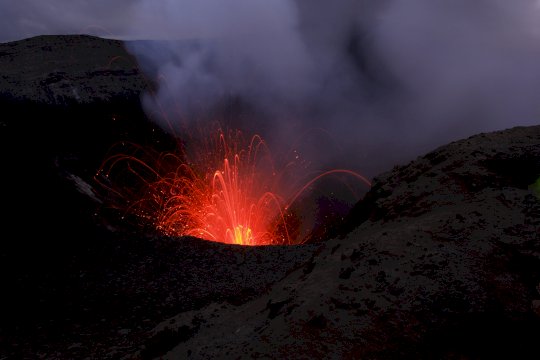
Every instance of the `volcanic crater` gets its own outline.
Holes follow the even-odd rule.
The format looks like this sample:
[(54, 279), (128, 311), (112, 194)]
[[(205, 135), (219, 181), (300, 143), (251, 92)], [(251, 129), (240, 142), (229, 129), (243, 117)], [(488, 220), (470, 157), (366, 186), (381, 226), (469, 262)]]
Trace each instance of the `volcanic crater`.
[(152, 87), (120, 41), (78, 36), (42, 36), (0, 45), (0, 103), (4, 113), (0, 119), (2, 221), (4, 233), (0, 242), (2, 297), (0, 331), (0, 358), (110, 359), (197, 358), (364, 358), (538, 358), (540, 329), (540, 126), (520, 127), (472, 136), (443, 146), (373, 178), (371, 188), (337, 226), (331, 226), (318, 241), (292, 246), (235, 246), (188, 237), (169, 237), (122, 222), (95, 188), (95, 174), (112, 144), (121, 141), (151, 145), (159, 150), (171, 150), (176, 140), (145, 116), (139, 97)]

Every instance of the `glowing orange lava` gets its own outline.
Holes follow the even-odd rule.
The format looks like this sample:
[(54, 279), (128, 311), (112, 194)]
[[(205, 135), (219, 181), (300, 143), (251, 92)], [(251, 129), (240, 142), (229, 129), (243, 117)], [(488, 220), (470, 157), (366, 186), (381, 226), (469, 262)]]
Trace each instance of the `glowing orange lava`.
[[(230, 244), (251, 245), (291, 244), (301, 242), (294, 230), (294, 217), (289, 209), (302, 193), (321, 177), (334, 173), (344, 173), (355, 176), (370, 186), (369, 181), (360, 175), (348, 170), (332, 170), (318, 175), (304, 185), (291, 192), (283, 183), (290, 180), (284, 170), (277, 171), (267, 146), (260, 136), (255, 135), (247, 143), (239, 131), (220, 132), (190, 146), (191, 151), (185, 150), (177, 154), (168, 153), (160, 154), (134, 146), (130, 149), (107, 159), (100, 171), (101, 184), (130, 204), (126, 211), (156, 228), (164, 234), (174, 236), (192, 236)], [(282, 167), (287, 168), (291, 163)]]
[(281, 210), (283, 201), (272, 191), (273, 173), (262, 173), (259, 156), (262, 150), (266, 150), (264, 143), (260, 137), (254, 136), (246, 148), (237, 148), (241, 141), (241, 133), (220, 133), (216, 142), (204, 145), (205, 151), (192, 156), (196, 162), (181, 164), (181, 170), (172, 177), (164, 177), (154, 184), (161, 188), (169, 189), (169, 195), (165, 200), (156, 226), (166, 233), (177, 235), (190, 235), (227, 243), (243, 245), (259, 245), (280, 242), (290, 242), (289, 238), (278, 235), (272, 229), (272, 222), (284, 220)]

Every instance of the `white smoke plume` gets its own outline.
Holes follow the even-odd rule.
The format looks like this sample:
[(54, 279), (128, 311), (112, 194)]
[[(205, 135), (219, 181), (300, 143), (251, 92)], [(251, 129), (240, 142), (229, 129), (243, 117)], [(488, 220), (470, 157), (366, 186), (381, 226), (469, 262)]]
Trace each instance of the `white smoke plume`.
[(169, 108), (174, 102), (184, 118), (197, 117), (197, 111), (203, 111), (228, 96), (238, 96), (268, 114), (273, 131), (282, 135), (291, 129), (290, 121), (327, 129), (356, 161), (359, 169), (364, 165), (370, 176), (395, 162), (407, 160), (437, 145), (479, 132), (540, 123), (540, 16), (537, 1), (461, 0), (316, 1), (210, 0), (161, 1), (159, 7), (155, 1), (146, 0), (134, 8), (140, 18), (160, 10), (156, 27), (162, 30), (160, 36), (175, 39), (198, 39), (197, 47), (171, 45), (167, 52), (145, 51), (144, 45), (133, 43), (133, 52), (159, 70), (168, 85), (159, 87), (158, 100)]

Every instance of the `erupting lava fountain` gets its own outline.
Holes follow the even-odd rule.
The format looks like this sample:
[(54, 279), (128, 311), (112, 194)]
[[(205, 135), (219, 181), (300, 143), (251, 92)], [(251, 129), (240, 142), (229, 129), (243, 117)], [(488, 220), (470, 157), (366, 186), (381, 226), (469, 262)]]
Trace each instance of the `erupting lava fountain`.
[(218, 131), (204, 140), (191, 143), (187, 151), (180, 145), (178, 153), (159, 153), (131, 144), (129, 154), (126, 150), (110, 157), (104, 162), (96, 178), (100, 184), (124, 202), (124, 211), (153, 226), (161, 233), (172, 236), (193, 236), (219, 242), (242, 245), (260, 245), (295, 244), (303, 241), (298, 232), (298, 218), (291, 209), (291, 205), (319, 179), (332, 174), (340, 173), (353, 176), (369, 186), (370, 182), (361, 175), (349, 170), (332, 170), (321, 173), (299, 186), (294, 182), (291, 170), (298, 164), (292, 160), (277, 169), (268, 147), (261, 137), (256, 135), (246, 142), (240, 131)]

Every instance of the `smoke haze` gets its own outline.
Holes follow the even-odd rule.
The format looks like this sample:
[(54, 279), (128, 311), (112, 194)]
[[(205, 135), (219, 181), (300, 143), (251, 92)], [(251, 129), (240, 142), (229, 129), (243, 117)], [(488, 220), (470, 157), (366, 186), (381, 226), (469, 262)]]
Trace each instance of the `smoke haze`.
[(147, 96), (143, 100), (149, 113), (157, 114), (156, 102), (183, 121), (189, 121), (231, 99), (239, 99), (264, 115), (258, 119), (267, 136), (287, 142), (294, 138), (293, 133), (311, 128), (324, 128), (344, 152), (330, 151), (332, 147), (318, 146), (316, 155), (327, 163), (341, 163), (371, 176), (398, 162), (403, 162), (450, 141), (480, 132), (540, 123), (540, 9), (536, 0), (386, 0), (382, 1), (354, 0), (329, 1), (319, 0), (148, 0), (98, 1), (54, 1), (42, 2), (26, 0), (0, 5), (0, 11), (11, 19), (0, 28), (4, 39), (36, 33), (75, 33), (94, 23), (107, 29), (118, 38), (174, 40), (157, 45), (145, 42), (130, 42), (128, 47), (138, 58), (142, 67), (162, 78), (155, 100)]
[[(391, 0), (382, 2), (345, 0), (337, 2), (297, 0), (264, 1), (238, 0), (223, 2), (218, 0), (196, 1), (185, 0), (160, 2), (162, 36), (203, 39), (196, 48), (190, 50), (180, 46), (167, 49), (182, 61), (172, 62), (133, 43), (132, 51), (159, 69), (169, 86), (161, 86), (157, 99), (168, 107), (175, 102), (182, 118), (197, 118), (197, 111), (203, 111), (228, 96), (238, 96), (268, 114), (274, 134), (287, 134), (298, 129), (320, 127), (329, 131), (345, 151), (333, 159), (331, 154), (316, 154), (325, 161), (335, 161), (345, 153), (353, 155), (356, 166), (372, 175), (393, 163), (403, 161), (450, 141), (479, 132), (537, 123), (540, 110), (540, 51), (539, 12), (536, 0), (511, 2), (494, 0), (467, 1)], [(141, 1), (134, 12), (148, 13), (157, 6), (154, 1)]]

